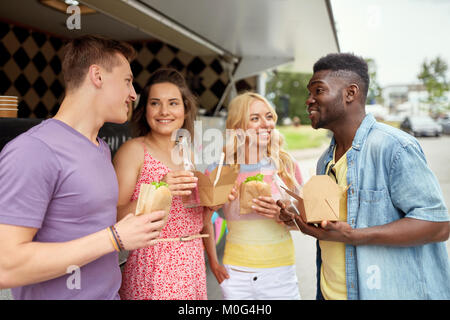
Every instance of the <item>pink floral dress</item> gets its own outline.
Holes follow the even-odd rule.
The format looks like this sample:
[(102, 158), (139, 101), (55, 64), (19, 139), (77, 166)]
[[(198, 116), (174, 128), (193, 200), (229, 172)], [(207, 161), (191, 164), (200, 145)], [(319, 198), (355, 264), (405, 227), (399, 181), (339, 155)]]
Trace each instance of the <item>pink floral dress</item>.
[[(151, 247), (130, 251), (122, 276), (122, 284), (119, 292), (121, 299), (130, 300), (207, 300), (206, 274), (203, 243), (201, 237), (193, 240), (184, 242), (179, 241), (158, 243)], [(188, 209), (184, 208), (180, 197), (174, 195), (168, 221), (160, 234), (160, 238), (176, 238), (183, 236), (199, 234), (203, 226), (202, 207)], [(145, 155), (144, 164), (131, 199), (135, 201), (138, 197), (141, 184), (161, 180), (170, 170), (167, 166), (152, 157), (144, 147)]]

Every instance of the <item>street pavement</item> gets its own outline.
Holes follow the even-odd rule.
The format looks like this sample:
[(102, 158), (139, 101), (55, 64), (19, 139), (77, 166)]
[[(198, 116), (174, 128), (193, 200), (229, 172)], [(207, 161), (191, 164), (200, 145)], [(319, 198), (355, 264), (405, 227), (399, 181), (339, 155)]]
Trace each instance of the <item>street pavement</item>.
[[(450, 165), (449, 167), (450, 159), (450, 136), (446, 135), (441, 137), (434, 138), (419, 138), (419, 142), (426, 156), (427, 161), (430, 167), (436, 176), (439, 182), (443, 195), (446, 206), (449, 210), (450, 206)], [(447, 250), (450, 258), (450, 240), (446, 242), (447, 246)]]
[[(295, 246), (296, 262), (297, 274), (299, 282), (299, 288), (302, 299), (308, 300), (315, 299), (316, 289), (315, 242), (314, 238), (304, 235), (300, 232), (296, 231), (291, 232)], [(441, 187), (447, 207), (448, 208), (450, 204), (450, 165), (450, 135), (437, 138), (418, 138), (423, 149), (430, 167), (437, 177)], [(326, 147), (326, 145), (320, 148), (294, 151), (290, 152), (298, 162), (305, 182), (314, 174), (316, 161)], [(223, 298), (219, 285), (210, 270), (207, 263), (207, 280), (208, 298), (212, 300), (219, 300)], [(10, 290), (0, 290), (0, 300), (4, 300), (11, 299)], [(224, 239), (222, 239), (217, 248), (219, 259), (223, 257)], [(447, 247), (450, 257), (450, 241), (447, 241)]]

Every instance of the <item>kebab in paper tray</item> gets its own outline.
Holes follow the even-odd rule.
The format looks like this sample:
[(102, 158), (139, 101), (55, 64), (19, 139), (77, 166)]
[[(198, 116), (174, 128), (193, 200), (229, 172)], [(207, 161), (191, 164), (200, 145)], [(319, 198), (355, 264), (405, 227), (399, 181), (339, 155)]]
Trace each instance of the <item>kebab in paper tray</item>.
[(311, 177), (301, 190), (301, 194), (298, 195), (287, 189), (282, 186), (285, 191), (299, 202), (298, 208), (299, 208), (302, 219), (308, 223), (319, 223), (324, 220), (331, 221), (339, 221), (340, 213), (340, 204), (341, 198), (345, 196), (346, 192), (350, 186), (344, 188), (335, 183), (332, 178), (327, 175), (317, 175)]
[(225, 154), (222, 152), (219, 164), (208, 176), (199, 171), (194, 171), (194, 175), (198, 178), (197, 184), (200, 198), (200, 205), (210, 207), (222, 205), (228, 201), (228, 197), (234, 185), (238, 175), (238, 171), (237, 168), (223, 165)]
[(171, 208), (172, 199), (172, 195), (167, 183), (163, 182), (153, 182), (150, 184), (141, 184), (138, 200), (136, 208), (135, 215), (147, 214), (156, 211), (165, 211), (168, 216)]

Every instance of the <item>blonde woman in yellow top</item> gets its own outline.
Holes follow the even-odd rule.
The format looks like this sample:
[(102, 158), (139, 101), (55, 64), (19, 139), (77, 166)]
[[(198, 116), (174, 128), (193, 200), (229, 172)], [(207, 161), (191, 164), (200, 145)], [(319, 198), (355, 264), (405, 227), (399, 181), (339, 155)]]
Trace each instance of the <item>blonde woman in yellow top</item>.
[[(205, 238), (204, 241), (211, 269), (220, 285), (225, 299), (300, 299), (295, 265), (294, 246), (288, 227), (278, 219), (280, 211), (275, 202), (281, 197), (279, 189), (274, 183), (274, 175), (278, 175), (289, 188), (294, 189), (303, 183), (298, 166), (282, 148), (282, 137), (277, 134), (275, 130), (277, 115), (274, 109), (264, 97), (254, 93), (246, 92), (235, 97), (229, 104), (226, 128), (248, 133), (240, 148), (237, 136), (228, 143), (226, 149), (227, 157), (225, 163), (239, 167), (238, 184), (242, 183), (247, 177), (262, 173), (265, 182), (271, 185), (272, 197), (262, 197), (253, 200), (254, 204), (252, 213), (240, 215), (239, 198), (225, 204), (223, 208), (229, 231), (227, 235), (223, 260), (224, 266), (219, 264), (213, 237)], [(204, 220), (204, 232), (212, 234), (213, 228), (209, 218)], [(218, 164), (212, 164), (207, 169), (207, 173), (211, 172)]]

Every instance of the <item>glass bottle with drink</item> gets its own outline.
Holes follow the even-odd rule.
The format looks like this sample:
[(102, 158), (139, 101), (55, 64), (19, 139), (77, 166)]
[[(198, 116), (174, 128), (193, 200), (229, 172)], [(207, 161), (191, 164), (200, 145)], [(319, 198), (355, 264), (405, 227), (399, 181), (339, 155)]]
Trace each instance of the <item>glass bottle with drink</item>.
[[(281, 200), (286, 204), (287, 201), (286, 210), (288, 210), (293, 211), (296, 215), (300, 216), (300, 214), (297, 208), (292, 199), (286, 192), (282, 187), (289, 189), (287, 186), (278, 174), (277, 172), (273, 172), (272, 179), (280, 194), (280, 200)], [(300, 230), (300, 229), (295, 219), (292, 219), (298, 230)]]
[[(195, 171), (195, 167), (191, 160), (191, 154), (188, 142), (186, 136), (179, 137), (179, 142), (181, 150), (184, 170), (193, 172)], [(197, 186), (190, 190), (192, 194), (183, 196), (182, 197), (183, 204), (185, 208), (192, 208), (200, 206), (200, 200), (199, 195), (198, 188)]]

